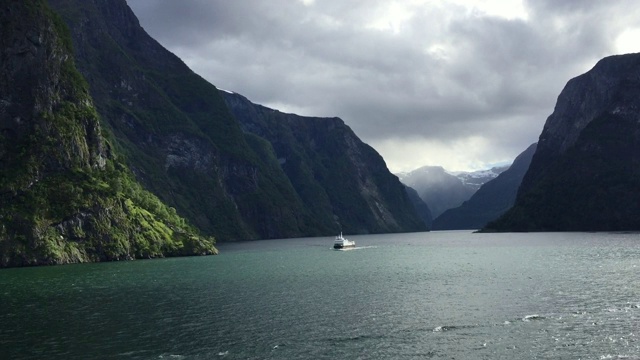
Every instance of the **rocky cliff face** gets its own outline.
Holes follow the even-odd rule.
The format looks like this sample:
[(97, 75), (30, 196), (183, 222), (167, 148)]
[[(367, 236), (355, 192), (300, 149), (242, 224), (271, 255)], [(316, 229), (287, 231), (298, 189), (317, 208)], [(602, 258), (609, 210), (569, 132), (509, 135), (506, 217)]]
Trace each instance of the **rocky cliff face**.
[(480, 229), (489, 222), (496, 219), (512, 207), (515, 201), (517, 192), (524, 176), (528, 169), (536, 149), (536, 143), (527, 148), (524, 152), (517, 156), (512, 165), (505, 171), (501, 173), (495, 178), (485, 183), (473, 194), (469, 200), (464, 202), (461, 206), (446, 211), (433, 221), (433, 230)]
[(107, 122), (135, 175), (149, 189), (206, 232), (224, 240), (290, 237), (321, 234), (321, 229), (313, 226), (313, 219), (282, 172), (268, 145), (253, 135), (244, 134), (224, 103), (216, 88), (194, 73), (178, 58), (152, 39), (141, 27), (124, 0), (49, 0), (52, 6), (70, 27), (78, 66), (87, 79), (99, 113)]
[[(106, 150), (101, 137), (101, 130), (83, 87), (84, 82), (75, 69), (70, 54), (70, 44), (64, 36), (64, 28), (54, 23), (45, 6), (37, 2), (20, 3), (16, 1), (9, 1), (0, 8), (2, 19), (2, 37), (0, 41), (2, 52), (2, 76), (0, 80), (0, 90), (2, 97), (0, 104), (0, 124), (3, 148), (2, 166), (6, 169), (21, 167), (19, 163), (43, 160), (36, 173), (26, 173), (15, 178), (21, 188), (38, 181), (47, 173), (75, 168), (103, 168), (105, 164)], [(23, 158), (26, 154), (18, 150), (35, 148), (45, 147), (52, 152), (44, 159)], [(78, 122), (72, 123), (64, 121), (64, 116), (78, 116)], [(34, 135), (43, 139), (56, 139), (43, 144), (34, 141)], [(12, 176), (5, 170), (3, 175)]]
[[(529, 187), (537, 181), (537, 177), (543, 173), (542, 169), (549, 163), (555, 161), (573, 147), (584, 129), (593, 121), (605, 114), (613, 114), (625, 118), (632, 118), (637, 115), (637, 106), (634, 102), (632, 95), (636, 91), (633, 77), (637, 67), (637, 54), (624, 55), (608, 57), (598, 62), (592, 70), (569, 81), (559, 96), (553, 113), (549, 116), (541, 133), (537, 150), (531, 165), (533, 170), (523, 180), (523, 192), (528, 191)], [(626, 90), (633, 93), (625, 94)]]
[(396, 177), (389, 172), (384, 161), (376, 151), (361, 141), (341, 119), (304, 117), (292, 114), (287, 114), (252, 103), (242, 95), (221, 91), (227, 104), (246, 132), (254, 134), (269, 141), (284, 172), (307, 208), (313, 215), (316, 227), (335, 232), (341, 230), (347, 233), (369, 233), (419, 231), (426, 229), (424, 222), (417, 216), (403, 186)]
[(152, 195), (142, 190), (116, 160), (113, 149), (105, 139), (85, 81), (75, 68), (68, 29), (60, 19), (51, 12), (43, 1), (7, 0), (0, 5), (0, 139), (0, 267), (119, 259), (127, 258), (215, 252), (212, 240), (199, 237), (185, 222)]
[(488, 225), (486, 229), (499, 230), (539, 231), (640, 230), (640, 220), (637, 215), (640, 208), (640, 162), (640, 127), (638, 120), (640, 113), (640, 54), (629, 54), (604, 58), (590, 71), (569, 81), (560, 95), (553, 113), (547, 120), (539, 140), (538, 147), (529, 169), (522, 182), (514, 208), (497, 221)]

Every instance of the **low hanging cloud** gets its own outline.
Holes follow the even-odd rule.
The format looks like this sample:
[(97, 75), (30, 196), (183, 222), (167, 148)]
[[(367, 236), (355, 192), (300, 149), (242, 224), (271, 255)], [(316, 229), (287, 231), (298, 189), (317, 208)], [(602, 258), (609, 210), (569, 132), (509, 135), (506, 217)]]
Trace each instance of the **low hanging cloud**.
[(635, 5), (630, 1), (502, 1), (496, 0), (474, 1), (303, 0), (233, 0), (127, 0), (146, 30), (163, 45), (180, 57), (195, 71), (218, 87), (243, 94), (254, 102), (288, 112), (311, 116), (341, 117), (361, 138), (379, 151), (392, 171), (407, 171), (425, 165), (441, 165), (451, 170), (477, 169), (509, 161), (537, 139), (558, 95), (568, 80), (588, 70), (601, 58), (618, 53), (636, 51), (634, 41), (640, 32), (630, 10)]

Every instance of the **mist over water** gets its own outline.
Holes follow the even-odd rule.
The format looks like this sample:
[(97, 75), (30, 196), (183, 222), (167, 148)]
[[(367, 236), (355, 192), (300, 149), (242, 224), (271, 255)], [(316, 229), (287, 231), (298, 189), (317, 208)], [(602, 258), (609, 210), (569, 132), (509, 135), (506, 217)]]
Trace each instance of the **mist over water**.
[(220, 244), (220, 256), (0, 270), (0, 354), (9, 359), (65, 358), (69, 359), (334, 359), (339, 358), (362, 359), (595, 359), (640, 358), (639, 328), (640, 304), (640, 235), (592, 233), (501, 234), (472, 234), (468, 232), (436, 232), (393, 235), (347, 236), (359, 246), (352, 251), (331, 250), (333, 237)]

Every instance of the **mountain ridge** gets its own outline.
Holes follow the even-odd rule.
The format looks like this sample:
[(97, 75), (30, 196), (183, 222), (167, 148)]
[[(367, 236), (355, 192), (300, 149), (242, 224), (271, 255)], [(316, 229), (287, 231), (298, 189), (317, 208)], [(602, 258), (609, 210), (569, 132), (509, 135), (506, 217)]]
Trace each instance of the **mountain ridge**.
[(354, 233), (420, 231), (427, 230), (413, 210), (413, 206), (399, 180), (389, 172), (383, 159), (374, 149), (361, 141), (341, 119), (300, 116), (281, 112), (252, 102), (240, 94), (223, 90), (219, 91), (245, 132), (252, 133), (269, 141), (284, 172), (303, 201), (311, 211), (315, 220), (335, 231)]

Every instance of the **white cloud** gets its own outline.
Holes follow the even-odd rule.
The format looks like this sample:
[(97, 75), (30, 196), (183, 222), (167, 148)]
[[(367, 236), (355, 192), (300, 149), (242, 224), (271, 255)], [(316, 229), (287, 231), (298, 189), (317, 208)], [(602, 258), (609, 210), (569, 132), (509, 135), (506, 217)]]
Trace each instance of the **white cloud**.
[(505, 153), (496, 153), (493, 145), (486, 138), (479, 136), (471, 136), (464, 138), (460, 138), (454, 141), (444, 141), (415, 137), (398, 139), (394, 138), (373, 142), (373, 146), (383, 154), (390, 170), (394, 173), (407, 172), (426, 165), (441, 166), (450, 171), (461, 171), (480, 170), (498, 164), (510, 163), (517, 154)]
[(628, 53), (640, 52), (640, 28), (632, 28), (624, 30), (616, 39), (615, 42), (616, 51), (621, 54)]
[(382, 5), (368, 21), (364, 28), (374, 29), (384, 31), (388, 31), (394, 34), (399, 34), (405, 24), (413, 16), (412, 5), (410, 2), (393, 1)]

